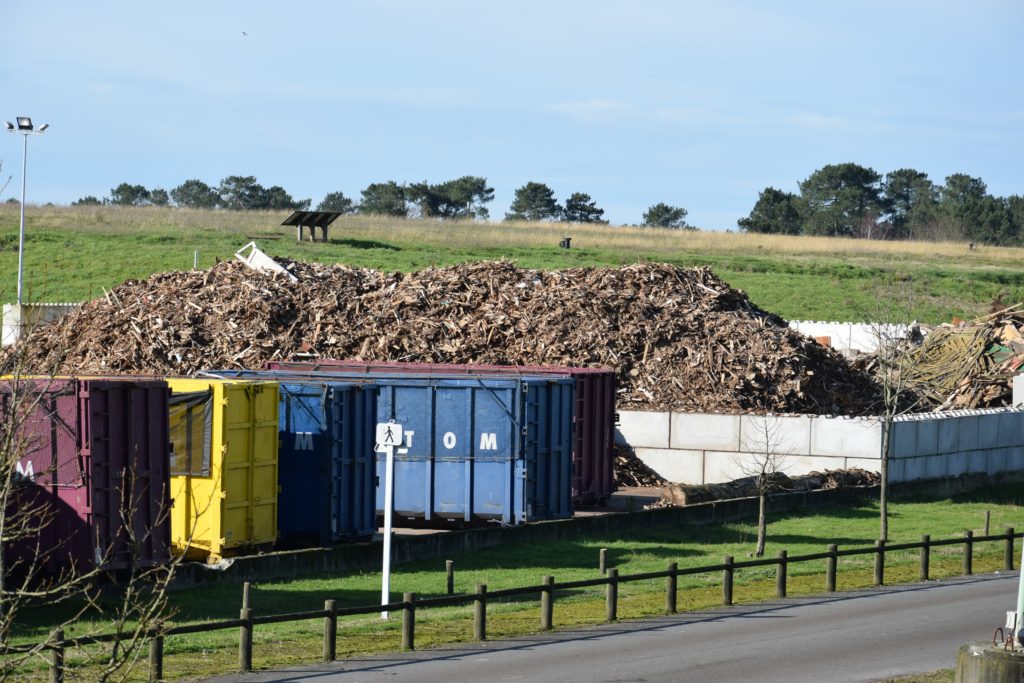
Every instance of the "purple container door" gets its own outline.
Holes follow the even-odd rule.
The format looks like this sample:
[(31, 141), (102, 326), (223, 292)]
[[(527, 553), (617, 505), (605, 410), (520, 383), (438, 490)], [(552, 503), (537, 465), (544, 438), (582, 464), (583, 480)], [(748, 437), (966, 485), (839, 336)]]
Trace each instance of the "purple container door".
[(168, 401), (169, 391), (165, 382), (138, 380), (81, 380), (79, 388), (81, 454), (86, 463), (89, 481), (83, 489), (87, 495), (87, 505), (81, 509), (90, 525), (93, 562), (106, 569), (122, 569), (134, 566), (147, 567), (167, 561), (169, 557), (170, 526), (168, 513), (169, 493), (168, 469), (169, 465)]
[(543, 375), (567, 376), (575, 379), (575, 392), (572, 495), (574, 504), (601, 504), (614, 492), (615, 371), (608, 368), (584, 368), (549, 366), (508, 366), (494, 365), (360, 361), (322, 359), (315, 361), (273, 361), (264, 365), (267, 370), (329, 373), (333, 370), (351, 373), (388, 373), (425, 376), (450, 375), (532, 376)]

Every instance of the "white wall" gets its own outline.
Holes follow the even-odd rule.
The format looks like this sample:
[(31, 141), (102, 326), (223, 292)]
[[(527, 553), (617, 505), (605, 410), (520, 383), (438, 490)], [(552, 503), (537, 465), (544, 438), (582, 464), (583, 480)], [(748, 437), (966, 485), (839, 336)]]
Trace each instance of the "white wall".
[(809, 337), (829, 336), (831, 340), (831, 346), (838, 350), (852, 350), (868, 353), (878, 350), (880, 336), (886, 339), (904, 339), (908, 334), (909, 326), (893, 324), (888, 325), (829, 321), (790, 321), (789, 327)]
[(55, 321), (81, 305), (73, 303), (36, 303), (32, 304), (3, 304), (2, 339), (2, 346), (9, 346), (25, 336), (37, 326)]
[[(785, 454), (780, 468), (789, 475), (804, 474), (813, 470), (860, 468), (879, 472), (883, 425), (879, 417), (853, 418), (803, 415), (763, 416), (622, 411), (617, 440), (632, 447), (642, 461), (670, 481), (689, 484), (718, 483), (746, 476), (755, 461), (755, 454), (764, 451), (766, 425), (770, 433), (767, 438), (773, 451)], [(895, 419), (890, 448), (890, 482), (951, 476), (974, 472), (992, 473), (1024, 469), (1024, 409), (993, 409), (904, 416)]]

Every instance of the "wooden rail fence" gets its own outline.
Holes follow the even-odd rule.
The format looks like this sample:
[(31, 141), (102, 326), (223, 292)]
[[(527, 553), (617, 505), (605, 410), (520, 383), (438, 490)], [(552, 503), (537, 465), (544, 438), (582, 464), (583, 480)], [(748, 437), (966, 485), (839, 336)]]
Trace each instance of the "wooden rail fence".
[[(787, 567), (793, 563), (826, 560), (825, 592), (836, 592), (839, 557), (874, 555), (874, 585), (883, 586), (886, 553), (920, 549), (919, 580), (929, 580), (931, 548), (962, 545), (962, 575), (973, 574), (973, 547), (976, 543), (1001, 541), (1005, 543), (1004, 570), (1014, 570), (1014, 539), (1023, 536), (1010, 527), (1005, 534), (975, 536), (968, 530), (962, 538), (933, 540), (926, 534), (916, 543), (888, 544), (880, 540), (868, 547), (841, 549), (833, 543), (823, 552), (791, 556), (783, 549), (777, 557), (738, 561), (727, 555), (720, 564), (679, 569), (677, 562), (670, 563), (665, 570), (624, 575), (607, 565), (607, 550), (599, 550), (599, 568), (603, 575), (597, 578), (556, 583), (553, 576), (544, 576), (540, 585), (489, 591), (485, 584), (478, 584), (473, 593), (454, 594), (454, 567), (451, 561), (446, 562), (447, 596), (420, 599), (415, 592), (404, 593), (401, 602), (355, 607), (337, 607), (335, 600), (327, 599), (322, 610), (256, 616), (249, 606), (247, 583), (244, 590), (243, 605), (238, 619), (170, 627), (149, 633), (149, 673), (151, 682), (163, 679), (163, 650), (166, 637), (235, 628), (239, 629), (239, 669), (245, 673), (252, 670), (254, 628), (260, 625), (318, 619), (323, 619), (323, 662), (335, 661), (338, 617), (375, 614), (385, 612), (402, 612), (401, 647), (405, 650), (415, 649), (415, 619), (418, 610), (474, 604), (473, 637), (480, 642), (487, 638), (487, 606), (489, 601), (522, 596), (538, 596), (540, 601), (540, 630), (553, 629), (556, 592), (604, 586), (606, 603), (605, 618), (610, 623), (617, 619), (619, 583), (666, 578), (664, 613), (673, 614), (677, 612), (678, 576), (722, 572), (722, 605), (733, 605), (733, 581), (735, 570), (776, 565), (776, 597), (787, 597)], [(68, 638), (58, 629), (52, 638), (50, 664), (51, 682), (63, 683), (65, 649), (125, 639), (125, 634), (108, 634)], [(29, 646), (5, 648), (8, 652), (25, 651)]]

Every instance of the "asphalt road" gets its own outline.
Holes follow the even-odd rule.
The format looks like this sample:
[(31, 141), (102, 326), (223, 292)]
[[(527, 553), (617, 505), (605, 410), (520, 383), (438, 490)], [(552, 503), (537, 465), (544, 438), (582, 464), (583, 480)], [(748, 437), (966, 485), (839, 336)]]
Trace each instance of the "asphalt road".
[(728, 608), (513, 639), (270, 672), (222, 677), (216, 681), (314, 681), (318, 683), (478, 683), (484, 681), (516, 681), (574, 683), (669, 683), (675, 681), (777, 681), (781, 683), (869, 681), (954, 667), (958, 647), (969, 640), (988, 640), (1017, 600), (1017, 573), (980, 576)]

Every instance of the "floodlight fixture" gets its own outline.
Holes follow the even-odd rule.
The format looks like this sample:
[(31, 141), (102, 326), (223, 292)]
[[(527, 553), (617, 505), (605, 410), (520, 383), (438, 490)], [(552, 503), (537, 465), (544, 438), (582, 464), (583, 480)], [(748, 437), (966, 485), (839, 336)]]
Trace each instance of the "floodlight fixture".
[(23, 266), (24, 262), (25, 220), (26, 185), (27, 157), (27, 142), (30, 135), (41, 135), (50, 125), (44, 123), (38, 130), (34, 129), (31, 118), (19, 115), (16, 119), (17, 126), (7, 120), (6, 127), (9, 132), (23, 135), (24, 139), (23, 147), (22, 186), (20, 209), (20, 217), (17, 284), (17, 302), (20, 307), (22, 303)]
[(5, 124), (8, 131), (14, 131), (15, 129), (15, 125), (11, 122), (6, 120)]
[(49, 126), (49, 124), (48, 123), (41, 125), (37, 132), (40, 133), (44, 132)]
[(30, 117), (22, 117), (18, 116), (20, 117), (16, 117), (17, 125), (19, 131), (33, 131), (33, 126), (32, 121)]

